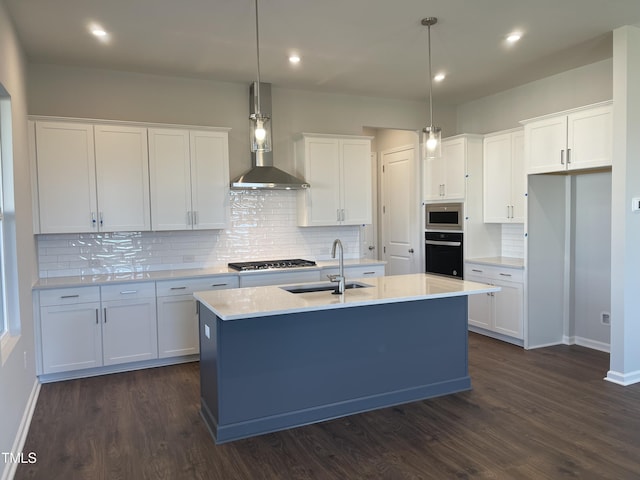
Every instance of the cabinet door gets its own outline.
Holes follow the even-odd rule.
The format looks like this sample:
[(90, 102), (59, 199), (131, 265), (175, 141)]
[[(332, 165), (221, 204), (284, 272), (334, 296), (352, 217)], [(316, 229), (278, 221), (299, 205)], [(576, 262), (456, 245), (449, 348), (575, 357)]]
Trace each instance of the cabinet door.
[(88, 124), (55, 122), (36, 122), (36, 147), (40, 225), (40, 233), (72, 233), (97, 231), (97, 206), (96, 195), (93, 126)]
[(43, 373), (48, 374), (97, 367), (102, 366), (102, 354), (101, 331), (99, 309), (100, 305), (97, 301), (92, 303), (49, 306), (41, 307), (40, 316), (42, 349)]
[(494, 294), (495, 310), (495, 317), (493, 330), (499, 333), (520, 339), (523, 339), (523, 285), (518, 283), (507, 282), (496, 280), (494, 284), (501, 287), (501, 291)]
[(568, 115), (568, 140), (567, 144), (569, 149), (568, 169), (578, 169), (611, 166), (612, 162), (612, 107), (608, 105), (578, 112)]
[(525, 126), (525, 140), (526, 150), (525, 154), (527, 167), (526, 170), (528, 174), (545, 173), (561, 171), (566, 170), (566, 154), (567, 120), (566, 116), (560, 116), (530, 123)]
[[(468, 324), (474, 326), (489, 330), (492, 328), (493, 308), (493, 298), (491, 293), (471, 295), (468, 296)], [(464, 280), (467, 280), (482, 283), (489, 283), (484, 276), (467, 275)]]
[(96, 175), (99, 214), (98, 219), (100, 231), (139, 231), (150, 230), (149, 180), (147, 138), (147, 128), (122, 126), (96, 125), (94, 129), (95, 137)]
[(444, 184), (442, 171), (443, 167), (443, 162), (442, 158), (437, 158), (433, 159), (427, 159), (424, 164), (423, 181), (423, 187), (424, 191), (423, 195), (425, 201), (441, 200), (443, 196), (443, 184)]
[(199, 350), (198, 316), (196, 309), (197, 303), (192, 295), (175, 295), (177, 296), (158, 297), (157, 301), (158, 321), (158, 345), (160, 358), (197, 354)]
[(191, 183), (189, 131), (176, 129), (148, 129), (151, 208), (151, 222), (153, 230), (182, 230), (191, 229)]
[(218, 229), (225, 228), (227, 221), (228, 195), (229, 190), (228, 147), (227, 132), (190, 131), (190, 135), (192, 207), (193, 213), (193, 229)]
[(338, 139), (310, 138), (305, 140), (305, 177), (312, 187), (303, 192), (306, 196), (308, 217), (306, 222), (306, 226), (338, 225), (340, 216), (340, 158), (339, 143)]
[(443, 163), (442, 168), (443, 174), (444, 192), (443, 199), (452, 200), (464, 200), (466, 191), (465, 186), (465, 179), (466, 169), (465, 165), (466, 155), (466, 140), (463, 138), (447, 141), (443, 141), (442, 148), (442, 159)]
[(103, 322), (102, 326), (104, 365), (111, 365), (153, 359), (158, 357), (156, 310), (155, 298), (136, 298), (127, 300), (116, 300), (103, 302)]
[(511, 222), (516, 223), (524, 223), (525, 217), (525, 197), (527, 180), (524, 165), (524, 132), (516, 132), (511, 135), (511, 176), (510, 180), (511, 188), (511, 199), (512, 211)]
[(484, 199), (484, 223), (506, 223), (510, 221), (511, 211), (511, 195), (512, 143), (511, 134), (506, 134), (487, 137), (484, 141), (483, 165), (484, 185), (483, 193)]
[(371, 153), (370, 140), (341, 140), (342, 163), (342, 197), (343, 219), (342, 224), (349, 225), (372, 224), (372, 186)]

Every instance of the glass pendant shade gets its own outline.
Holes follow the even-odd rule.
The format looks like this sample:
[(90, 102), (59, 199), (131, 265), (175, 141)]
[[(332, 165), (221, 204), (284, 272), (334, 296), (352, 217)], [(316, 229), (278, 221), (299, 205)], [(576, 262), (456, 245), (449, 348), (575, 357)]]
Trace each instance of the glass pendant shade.
[(430, 126), (423, 129), (423, 154), (425, 160), (439, 158), (441, 155), (441, 129), (438, 127)]
[(270, 116), (266, 114), (256, 113), (250, 115), (250, 134), (251, 152), (270, 152), (272, 148), (271, 129)]

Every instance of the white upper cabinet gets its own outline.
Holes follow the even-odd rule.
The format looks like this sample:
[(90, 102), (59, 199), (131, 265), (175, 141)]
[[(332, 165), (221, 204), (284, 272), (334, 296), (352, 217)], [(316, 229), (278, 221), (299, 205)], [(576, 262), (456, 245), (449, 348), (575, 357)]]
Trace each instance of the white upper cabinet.
[(298, 194), (298, 224), (302, 226), (345, 225), (359, 225), (372, 223), (371, 150), (371, 137), (333, 136), (329, 135), (303, 134), (301, 138), (295, 142), (295, 153), (298, 172), (312, 186), (308, 189), (300, 190)]
[(97, 231), (97, 217), (98, 213), (95, 180), (95, 164), (93, 126), (89, 124), (56, 122), (36, 122), (36, 154), (38, 199), (41, 233), (65, 233)]
[(98, 227), (100, 231), (141, 231), (150, 230), (149, 181), (147, 142), (147, 128), (110, 125), (94, 125), (96, 168), (96, 178), (98, 201)]
[(228, 161), (228, 132), (157, 128), (149, 128), (149, 161), (151, 194), (152, 230), (163, 230), (218, 229), (226, 226), (229, 184)]
[(610, 101), (597, 105), (549, 116), (524, 121), (525, 127), (525, 156), (528, 174), (559, 172), (612, 166), (612, 106)]
[(483, 190), (484, 222), (489, 223), (524, 223), (526, 179), (524, 171), (524, 134), (521, 128), (516, 131), (500, 132), (485, 136), (483, 156)]
[(467, 143), (468, 139), (464, 136), (456, 136), (442, 141), (442, 156), (439, 158), (426, 160), (423, 173), (423, 193), (425, 201), (453, 200), (464, 200), (466, 191), (465, 184), (467, 152)]
[(35, 136), (40, 233), (102, 232), (111, 231), (132, 231), (149, 230), (150, 216), (148, 194), (148, 169), (146, 128), (103, 125), (56, 121), (37, 121)]

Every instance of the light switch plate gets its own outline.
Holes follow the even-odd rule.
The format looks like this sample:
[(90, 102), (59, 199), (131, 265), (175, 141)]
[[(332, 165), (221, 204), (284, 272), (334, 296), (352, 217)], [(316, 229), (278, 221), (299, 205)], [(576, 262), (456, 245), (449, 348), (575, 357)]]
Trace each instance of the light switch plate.
[(640, 197), (636, 197), (632, 198), (632, 206), (631, 210), (634, 212), (636, 212), (640, 211)]

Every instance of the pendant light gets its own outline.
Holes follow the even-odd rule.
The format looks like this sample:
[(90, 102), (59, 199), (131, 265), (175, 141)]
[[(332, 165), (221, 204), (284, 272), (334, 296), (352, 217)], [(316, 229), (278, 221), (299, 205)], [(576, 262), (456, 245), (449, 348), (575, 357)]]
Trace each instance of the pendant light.
[(270, 152), (272, 143), (271, 140), (271, 133), (270, 114), (261, 114), (260, 95), (260, 60), (259, 37), (258, 6), (258, 0), (255, 0), (256, 26), (256, 40), (257, 62), (257, 80), (255, 90), (256, 93), (254, 113), (250, 114), (250, 139), (252, 152)]
[(441, 128), (433, 125), (432, 81), (431, 52), (431, 33), (430, 35), (431, 26), (437, 23), (437, 17), (427, 17), (422, 19), (421, 24), (428, 27), (428, 59), (429, 81), (429, 102), (430, 124), (423, 129), (423, 152), (425, 160), (439, 158), (441, 155)]

